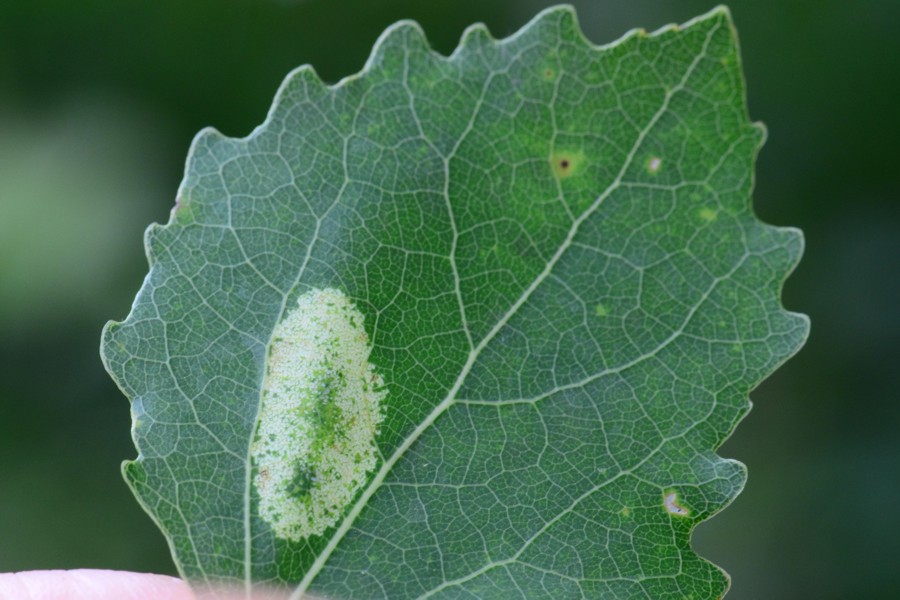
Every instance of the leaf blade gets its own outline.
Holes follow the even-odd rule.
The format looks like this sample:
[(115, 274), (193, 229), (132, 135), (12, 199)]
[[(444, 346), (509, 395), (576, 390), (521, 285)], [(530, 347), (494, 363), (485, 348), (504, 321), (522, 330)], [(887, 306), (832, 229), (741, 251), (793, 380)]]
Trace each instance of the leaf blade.
[[(448, 60), (431, 53), (418, 26), (401, 23), (384, 33), (362, 73), (328, 89), (306, 68), (286, 79), (266, 123), (245, 140), (230, 140), (208, 130), (196, 138), (171, 224), (147, 231), (151, 271), (124, 329), (106, 328), (103, 359), (133, 404), (139, 460), (126, 467), (130, 485), (170, 540), (181, 572), (192, 580), (293, 583), (329, 596), (368, 597), (374, 582), (386, 597), (524, 595), (716, 596), (726, 590), (725, 578), (688, 547), (691, 527), (732, 500), (743, 484), (744, 468), (713, 453), (746, 412), (748, 390), (803, 343), (806, 321), (781, 310), (777, 293), (803, 249), (798, 233), (762, 226), (749, 209), (753, 161), (764, 135), (747, 120), (735, 37), (727, 12), (715, 11), (678, 29), (631, 34), (613, 46), (593, 47), (583, 38), (570, 9), (551, 9), (506, 41), (494, 42), (481, 27), (468, 30), (459, 49)], [(274, 538), (256, 515), (249, 458), (271, 333), (291, 300), (308, 288), (341, 287), (372, 320), (373, 361), (388, 374), (389, 409), (378, 445), (385, 458), (339, 526), (326, 536), (292, 544)], [(620, 528), (606, 527), (606, 547), (585, 535), (594, 513)], [(416, 559), (397, 563), (397, 545), (376, 543), (400, 535)], [(623, 540), (639, 540), (642, 552), (631, 552)], [(470, 470), (482, 474), (481, 484), (468, 482)], [(582, 551), (558, 541), (578, 538)], [(671, 544), (655, 542), (668, 527)], [(500, 508), (518, 506), (515, 520)], [(428, 520), (438, 507), (444, 521)], [(165, 339), (162, 351), (146, 344)]]

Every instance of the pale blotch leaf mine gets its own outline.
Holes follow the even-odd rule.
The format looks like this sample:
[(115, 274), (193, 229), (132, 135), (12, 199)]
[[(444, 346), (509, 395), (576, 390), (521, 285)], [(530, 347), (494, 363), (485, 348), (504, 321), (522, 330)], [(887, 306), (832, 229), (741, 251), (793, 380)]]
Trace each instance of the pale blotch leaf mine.
[(253, 482), (259, 497), (259, 514), (272, 528), (277, 537), (295, 541), (321, 534), (336, 523), (377, 464), (375, 439), (383, 416), (381, 405), (387, 393), (382, 379), (368, 361), (371, 350), (364, 327), (364, 317), (341, 291), (329, 288), (309, 291), (299, 297), (297, 306), (276, 326), (269, 353), (257, 431), (250, 451), (255, 469)]

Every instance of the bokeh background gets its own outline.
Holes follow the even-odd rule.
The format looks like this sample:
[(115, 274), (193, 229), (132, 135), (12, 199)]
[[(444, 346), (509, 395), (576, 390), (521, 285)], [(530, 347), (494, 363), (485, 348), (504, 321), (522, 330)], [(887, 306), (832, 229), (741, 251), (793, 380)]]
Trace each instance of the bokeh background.
[[(263, 120), (281, 78), (295, 66), (310, 62), (327, 82), (359, 71), (382, 28), (403, 17), (419, 20), (437, 50), (449, 54), (467, 24), (482, 20), (498, 38), (512, 33), (550, 2), (539, 0), (160, 0), (138, 3), (107, 0), (3, 0), (0, 13), (0, 570), (90, 567), (173, 573), (164, 539), (134, 501), (119, 474), (119, 462), (133, 456), (128, 405), (103, 370), (98, 355), (100, 329), (107, 318), (123, 319), (146, 271), (141, 235), (148, 223), (167, 220), (191, 138), (202, 126), (213, 125), (228, 135), (243, 136)], [(802, 227), (807, 236), (807, 254), (783, 291), (786, 307), (812, 316), (812, 333), (805, 350), (753, 393), (755, 408), (720, 453), (746, 461), (751, 473), (747, 489), (729, 509), (697, 530), (694, 546), (733, 574), (732, 599), (900, 599), (900, 272), (900, 3), (890, 0), (736, 0), (730, 5), (741, 36), (751, 116), (768, 124), (770, 138), (759, 159), (755, 206), (765, 222)], [(710, 0), (595, 0), (576, 2), (583, 28), (594, 42), (609, 42), (630, 29), (684, 21), (713, 7)]]

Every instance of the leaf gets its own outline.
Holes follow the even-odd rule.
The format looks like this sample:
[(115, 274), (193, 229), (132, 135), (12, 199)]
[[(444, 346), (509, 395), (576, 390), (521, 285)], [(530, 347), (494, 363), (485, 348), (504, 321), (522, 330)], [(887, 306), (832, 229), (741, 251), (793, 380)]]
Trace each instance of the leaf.
[(145, 240), (151, 269), (126, 321), (107, 325), (101, 347), (106, 367), (131, 401), (138, 459), (123, 466), (127, 482), (168, 539), (179, 570), (201, 590), (229, 582), (253, 590), (269, 584), (335, 598), (714, 598), (726, 592), (728, 576), (690, 550), (694, 525), (726, 506), (745, 484), (745, 467), (713, 453), (749, 409), (748, 392), (803, 344), (808, 320), (780, 307), (779, 288), (803, 252), (800, 232), (763, 225), (750, 209), (754, 161), (765, 131), (747, 118), (736, 36), (726, 9), (720, 8), (681, 27), (632, 32), (613, 45), (594, 47), (581, 35), (571, 8), (550, 8), (509, 39), (495, 42), (481, 25), (472, 26), (449, 59), (431, 52), (418, 25), (403, 21), (384, 32), (362, 73), (327, 87), (305, 66), (285, 79), (267, 121), (246, 139), (231, 139), (206, 129), (195, 139), (170, 223), (149, 228)]

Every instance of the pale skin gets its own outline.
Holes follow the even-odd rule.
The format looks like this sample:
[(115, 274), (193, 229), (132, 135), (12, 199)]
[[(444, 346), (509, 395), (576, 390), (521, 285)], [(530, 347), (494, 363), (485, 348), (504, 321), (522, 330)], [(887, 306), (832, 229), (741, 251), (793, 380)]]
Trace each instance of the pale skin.
[[(70, 570), (39, 570), (14, 573), (0, 573), (0, 600), (247, 600), (247, 590), (229, 588), (205, 593), (200, 596), (195, 595), (183, 580), (171, 576), (123, 571), (91, 569)], [(284, 600), (288, 594), (283, 590), (253, 588), (252, 595), (253, 600)]]
[(85, 569), (61, 570), (31, 571), (0, 574), (0, 598), (7, 600), (196, 600), (188, 585), (180, 579), (168, 576), (120, 571)]

